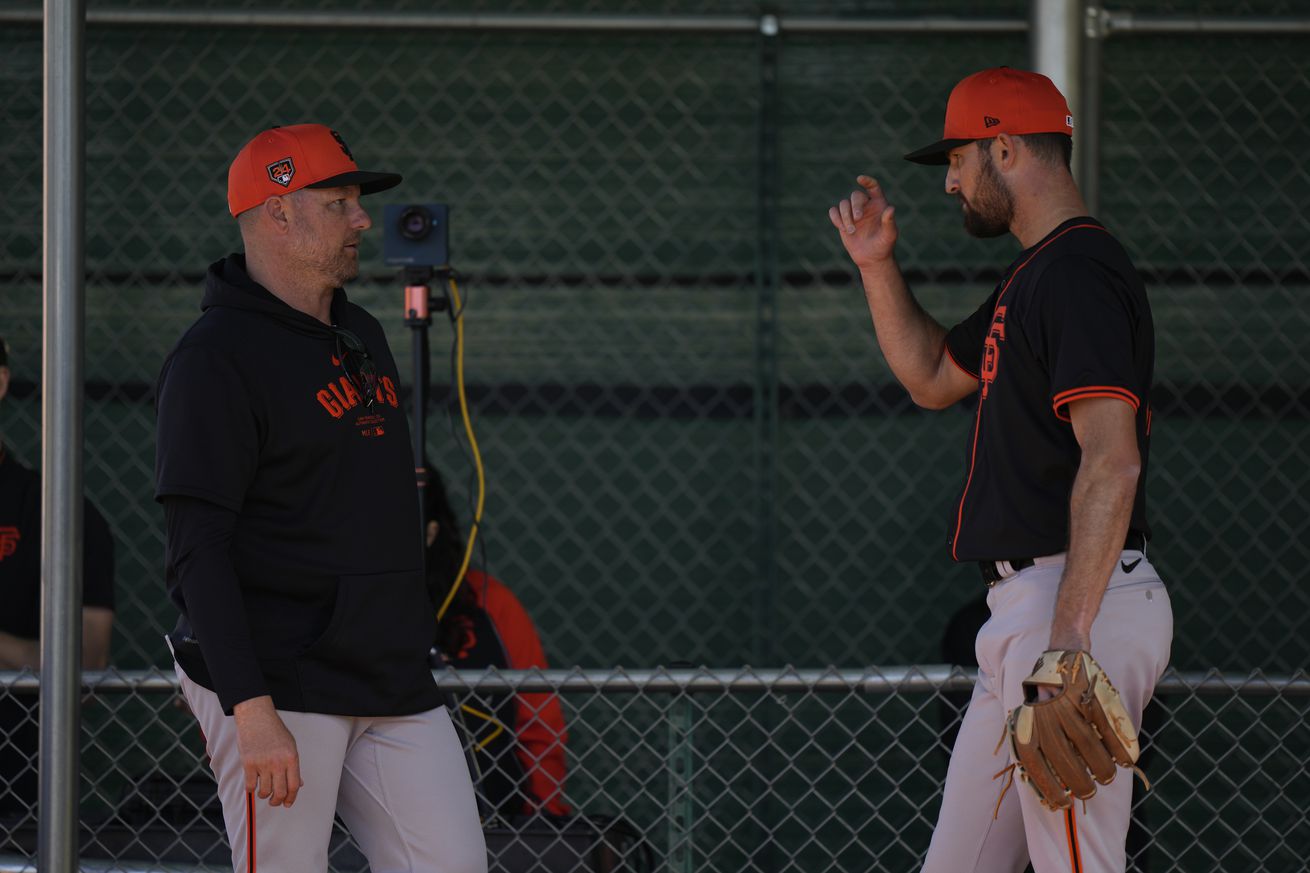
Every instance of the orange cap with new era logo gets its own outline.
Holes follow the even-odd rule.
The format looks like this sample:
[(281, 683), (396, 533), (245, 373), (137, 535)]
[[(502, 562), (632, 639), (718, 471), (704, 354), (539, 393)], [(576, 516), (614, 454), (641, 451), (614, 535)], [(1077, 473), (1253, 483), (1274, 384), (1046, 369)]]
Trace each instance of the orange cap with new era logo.
[(363, 195), (390, 189), (402, 181), (401, 175), (360, 170), (340, 133), (320, 124), (298, 124), (264, 130), (244, 146), (230, 165), (228, 177), (228, 203), (230, 213), (234, 216), (261, 204), (270, 197), (284, 195), (307, 187), (323, 188), (359, 185)]
[(959, 82), (949, 95), (942, 140), (905, 155), (907, 160), (922, 164), (943, 165), (948, 163), (947, 152), (971, 141), (994, 137), (1001, 133), (1021, 135), (1044, 133), (1056, 133), (1073, 136), (1073, 119), (1066, 100), (1050, 79), (1042, 74), (1004, 67), (997, 67), (974, 73)]

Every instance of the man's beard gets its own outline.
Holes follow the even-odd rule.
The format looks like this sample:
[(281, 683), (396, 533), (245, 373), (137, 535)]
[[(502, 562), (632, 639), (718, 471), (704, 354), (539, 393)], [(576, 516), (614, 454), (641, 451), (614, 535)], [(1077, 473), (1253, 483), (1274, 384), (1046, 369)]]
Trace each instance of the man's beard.
[(965, 231), (976, 238), (993, 238), (1008, 233), (1014, 214), (1013, 195), (996, 169), (989, 153), (984, 152), (978, 185), (972, 203), (959, 194), (963, 206)]
[(303, 271), (318, 278), (332, 287), (342, 287), (350, 280), (357, 278), (360, 269), (358, 259), (346, 253), (344, 247), (327, 248), (318, 239), (311, 236), (304, 239), (305, 247), (299, 250), (298, 260)]
[(339, 255), (337, 260), (333, 267), (333, 271), (336, 287), (341, 287), (348, 281), (357, 278), (360, 272), (358, 259), (344, 254)]

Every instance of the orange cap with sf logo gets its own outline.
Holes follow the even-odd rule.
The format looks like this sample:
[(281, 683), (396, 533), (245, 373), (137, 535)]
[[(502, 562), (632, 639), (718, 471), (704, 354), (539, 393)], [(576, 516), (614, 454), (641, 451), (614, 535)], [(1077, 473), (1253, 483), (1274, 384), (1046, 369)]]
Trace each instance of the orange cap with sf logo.
[(398, 174), (360, 171), (348, 147), (338, 132), (320, 124), (299, 124), (262, 131), (243, 147), (231, 164), (228, 175), (228, 204), (230, 213), (234, 216), (261, 204), (270, 197), (284, 195), (307, 187), (320, 188), (359, 185), (363, 195), (390, 189), (401, 182), (402, 177)]
[(949, 95), (942, 140), (905, 155), (906, 160), (922, 164), (945, 165), (948, 151), (975, 140), (988, 139), (1002, 133), (1019, 135), (1045, 133), (1073, 134), (1073, 118), (1065, 98), (1047, 76), (1002, 66), (974, 73), (959, 82)]

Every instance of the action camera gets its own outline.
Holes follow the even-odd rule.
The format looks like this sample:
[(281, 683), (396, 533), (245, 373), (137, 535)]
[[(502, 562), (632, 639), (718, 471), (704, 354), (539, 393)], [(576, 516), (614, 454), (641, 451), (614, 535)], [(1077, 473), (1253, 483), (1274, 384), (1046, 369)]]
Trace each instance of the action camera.
[(384, 227), (383, 250), (385, 264), (399, 266), (441, 268), (449, 266), (448, 205), (430, 204), (390, 205), (384, 206)]

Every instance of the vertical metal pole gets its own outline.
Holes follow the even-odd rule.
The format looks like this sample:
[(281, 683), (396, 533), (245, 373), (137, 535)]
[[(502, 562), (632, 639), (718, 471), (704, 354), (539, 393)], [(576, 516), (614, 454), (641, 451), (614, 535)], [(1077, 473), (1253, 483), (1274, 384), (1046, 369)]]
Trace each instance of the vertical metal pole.
[[(759, 449), (756, 464), (758, 553), (752, 657), (757, 666), (771, 667), (776, 657), (775, 611), (778, 582), (778, 525), (777, 462), (779, 447), (779, 328), (778, 305), (779, 274), (778, 259), (779, 164), (778, 145), (780, 123), (779, 96), (780, 22), (775, 14), (763, 14), (760, 21), (760, 99), (758, 145), (758, 225), (757, 284), (755, 424)], [(769, 832), (755, 854), (756, 868), (765, 873), (778, 869), (777, 841), (771, 833), (776, 817), (774, 792), (767, 782), (762, 785), (755, 807), (758, 820), (766, 821)], [(761, 727), (768, 731), (771, 740), (761, 762), (766, 772), (777, 772), (771, 708), (760, 715)]]
[(82, 568), (82, 351), (84, 300), (83, 82), (84, 76), (84, 0), (44, 0), (44, 48), (43, 293), (44, 297), (42, 443), (42, 572), (38, 859), (43, 873), (73, 873), (77, 870), (78, 830)]
[(669, 733), (667, 867), (669, 873), (693, 873), (695, 866), (693, 858), (693, 825), (695, 813), (692, 786), (694, 764), (692, 738), (693, 721), (690, 692), (684, 689), (675, 693), (668, 717)]
[(1032, 0), (1030, 8), (1030, 53), (1032, 69), (1049, 77), (1067, 98), (1074, 120), (1075, 161), (1074, 166), (1075, 179), (1082, 183), (1083, 167), (1077, 157), (1084, 125), (1083, 72), (1083, 52), (1086, 0)]
[(777, 84), (778, 18), (766, 14), (761, 20), (759, 129), (758, 133), (757, 226), (756, 280), (757, 286), (755, 338), (756, 372), (754, 399), (757, 554), (752, 659), (756, 666), (771, 666), (773, 657), (773, 614), (777, 567), (776, 476), (778, 395), (777, 304), (778, 278), (777, 251), (777, 184), (778, 88)]
[(1107, 33), (1105, 13), (1098, 0), (1090, 0), (1085, 11), (1084, 30), (1083, 69), (1082, 73), (1083, 89), (1082, 109), (1075, 140), (1075, 160), (1080, 171), (1077, 177), (1090, 214), (1098, 215), (1100, 211), (1099, 186), (1101, 151), (1101, 75), (1103, 42)]

